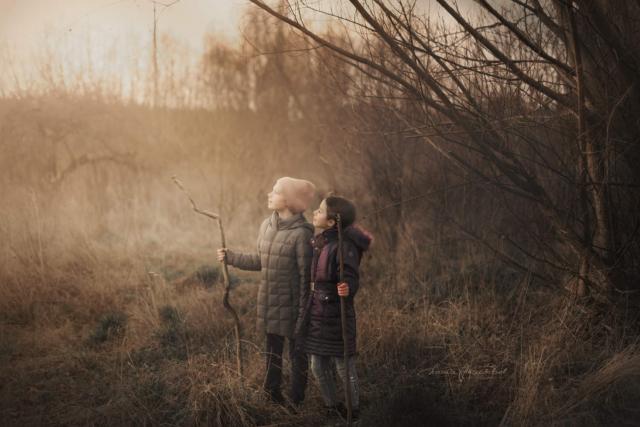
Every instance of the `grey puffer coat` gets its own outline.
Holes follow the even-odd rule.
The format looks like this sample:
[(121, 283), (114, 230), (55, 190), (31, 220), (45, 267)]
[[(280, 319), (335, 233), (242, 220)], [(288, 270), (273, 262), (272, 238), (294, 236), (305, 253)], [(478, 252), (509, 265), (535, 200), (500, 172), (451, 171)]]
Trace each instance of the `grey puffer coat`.
[(276, 212), (262, 223), (258, 234), (257, 253), (241, 253), (227, 250), (227, 263), (237, 268), (263, 272), (258, 291), (257, 314), (257, 327), (259, 332), (275, 334), (292, 338), (297, 319), (303, 310), (309, 295), (310, 283), (310, 266), (312, 255), (312, 247), (310, 242), (314, 229), (301, 212), (283, 220)]

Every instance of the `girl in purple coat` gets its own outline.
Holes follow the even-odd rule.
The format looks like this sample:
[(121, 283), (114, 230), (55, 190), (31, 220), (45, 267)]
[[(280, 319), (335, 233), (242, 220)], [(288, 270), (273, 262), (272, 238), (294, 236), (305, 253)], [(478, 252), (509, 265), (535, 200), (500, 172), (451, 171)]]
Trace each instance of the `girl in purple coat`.
[[(323, 200), (318, 209), (314, 211), (313, 224), (320, 233), (312, 239), (313, 255), (311, 266), (312, 289), (307, 305), (306, 312), (299, 325), (298, 332), (303, 338), (303, 351), (311, 356), (311, 369), (319, 385), (323, 400), (328, 409), (344, 413), (344, 405), (338, 402), (333, 365), (344, 382), (345, 374), (344, 347), (340, 309), (340, 296), (346, 297), (347, 337), (349, 380), (351, 384), (351, 397), (354, 419), (358, 418), (359, 411), (358, 380), (355, 363), (356, 347), (356, 319), (354, 299), (359, 287), (359, 265), (362, 254), (369, 248), (372, 238), (369, 233), (353, 225), (356, 217), (356, 209), (352, 202), (341, 197), (330, 196)], [(342, 225), (343, 243), (344, 281), (339, 284), (338, 247), (338, 232), (336, 218), (339, 213)]]

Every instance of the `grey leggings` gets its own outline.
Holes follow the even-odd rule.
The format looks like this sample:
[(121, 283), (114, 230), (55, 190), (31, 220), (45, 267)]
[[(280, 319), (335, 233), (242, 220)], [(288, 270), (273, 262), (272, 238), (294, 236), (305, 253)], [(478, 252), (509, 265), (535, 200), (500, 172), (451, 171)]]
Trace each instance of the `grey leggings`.
[[(333, 406), (337, 404), (337, 394), (335, 378), (333, 367), (335, 365), (337, 371), (344, 384), (345, 376), (345, 366), (343, 357), (338, 357), (311, 355), (311, 369), (319, 384), (322, 397), (326, 406)], [(358, 409), (359, 405), (358, 379), (355, 365), (356, 359), (355, 355), (348, 358), (351, 389), (352, 409)]]

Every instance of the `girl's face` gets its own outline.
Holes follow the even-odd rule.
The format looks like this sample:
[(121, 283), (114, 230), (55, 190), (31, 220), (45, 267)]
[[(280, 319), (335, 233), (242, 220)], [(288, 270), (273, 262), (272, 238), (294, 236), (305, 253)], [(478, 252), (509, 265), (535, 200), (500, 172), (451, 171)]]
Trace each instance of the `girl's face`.
[(335, 220), (327, 218), (327, 211), (326, 202), (327, 201), (323, 200), (320, 205), (318, 209), (313, 212), (313, 224), (316, 228), (323, 229), (329, 229), (335, 225)]
[(268, 208), (271, 210), (279, 211), (283, 210), (287, 208), (286, 199), (283, 194), (281, 189), (279, 185), (274, 185), (272, 191), (268, 195)]

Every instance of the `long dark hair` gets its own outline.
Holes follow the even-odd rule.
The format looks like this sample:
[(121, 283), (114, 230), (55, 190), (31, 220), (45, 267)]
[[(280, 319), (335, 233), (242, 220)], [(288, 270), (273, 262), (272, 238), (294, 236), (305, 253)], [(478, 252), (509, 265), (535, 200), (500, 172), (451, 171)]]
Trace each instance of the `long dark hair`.
[(337, 220), (337, 214), (340, 214), (341, 221), (343, 229), (348, 227), (354, 223), (356, 219), (356, 207), (351, 201), (343, 197), (331, 195), (325, 198), (325, 202), (327, 209), (327, 218), (330, 219)]

